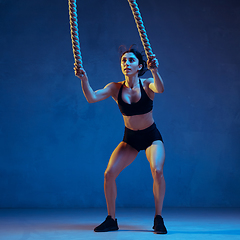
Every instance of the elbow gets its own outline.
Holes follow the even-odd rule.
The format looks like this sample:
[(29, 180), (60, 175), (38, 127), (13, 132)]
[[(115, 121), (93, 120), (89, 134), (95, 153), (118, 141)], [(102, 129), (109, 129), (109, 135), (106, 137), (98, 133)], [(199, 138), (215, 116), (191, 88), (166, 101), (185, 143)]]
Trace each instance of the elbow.
[(89, 103), (93, 103), (96, 102), (92, 99), (87, 99), (87, 102)]
[(84, 93), (84, 95), (88, 103), (92, 103), (96, 102), (93, 96), (90, 96)]
[(164, 87), (163, 83), (162, 85), (161, 92), (159, 93), (163, 93), (165, 88)]
[(89, 104), (90, 103), (94, 103), (98, 101), (94, 98), (92, 97), (90, 98), (86, 98)]
[(158, 93), (163, 93), (164, 91), (164, 87), (160, 88), (157, 92)]

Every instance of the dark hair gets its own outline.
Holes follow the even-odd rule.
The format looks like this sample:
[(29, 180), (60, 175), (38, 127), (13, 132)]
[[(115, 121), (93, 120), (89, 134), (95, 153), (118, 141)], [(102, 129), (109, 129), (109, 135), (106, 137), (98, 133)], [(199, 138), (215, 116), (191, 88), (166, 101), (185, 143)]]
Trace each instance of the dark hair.
[(139, 65), (142, 64), (142, 68), (139, 70), (138, 75), (139, 76), (141, 76), (145, 74), (148, 70), (146, 61), (143, 59), (144, 55), (140, 52), (134, 48), (132, 47), (135, 45), (131, 45), (129, 49), (127, 50), (128, 49), (124, 46), (120, 46), (119, 48), (120, 56), (120, 60), (121, 60), (123, 55), (126, 53), (132, 53), (137, 57), (139, 61)]

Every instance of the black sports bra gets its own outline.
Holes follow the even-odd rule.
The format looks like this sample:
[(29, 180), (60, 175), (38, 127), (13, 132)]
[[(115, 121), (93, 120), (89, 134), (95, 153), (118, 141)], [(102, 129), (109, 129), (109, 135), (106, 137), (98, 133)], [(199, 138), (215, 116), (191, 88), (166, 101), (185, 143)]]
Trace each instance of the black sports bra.
[(123, 101), (122, 96), (122, 91), (124, 84), (125, 86), (125, 81), (120, 88), (118, 95), (118, 106), (120, 110), (123, 115), (128, 116), (138, 115), (145, 114), (149, 112), (153, 109), (153, 100), (150, 99), (143, 88), (143, 87), (141, 82), (139, 78), (140, 89), (141, 91), (141, 97), (139, 101), (138, 102), (129, 104)]

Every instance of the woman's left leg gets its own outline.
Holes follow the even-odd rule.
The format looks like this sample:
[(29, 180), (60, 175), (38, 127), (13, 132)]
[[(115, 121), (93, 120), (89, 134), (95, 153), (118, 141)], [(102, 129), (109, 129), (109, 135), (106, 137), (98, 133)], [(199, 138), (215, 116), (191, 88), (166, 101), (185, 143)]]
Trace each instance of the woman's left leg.
[(151, 146), (149, 146), (146, 150), (146, 156), (150, 164), (151, 171), (153, 179), (153, 191), (155, 203), (155, 216), (160, 215), (162, 214), (163, 200), (164, 200), (165, 192), (165, 181), (163, 173), (163, 170), (165, 158), (165, 151), (163, 142), (159, 140), (153, 142)]

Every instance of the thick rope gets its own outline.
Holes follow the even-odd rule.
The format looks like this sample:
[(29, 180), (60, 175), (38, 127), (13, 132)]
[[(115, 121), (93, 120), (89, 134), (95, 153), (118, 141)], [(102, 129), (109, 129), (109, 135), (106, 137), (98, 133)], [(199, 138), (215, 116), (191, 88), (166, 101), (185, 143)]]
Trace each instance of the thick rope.
[[(78, 68), (83, 67), (82, 63), (82, 59), (80, 50), (80, 46), (78, 34), (77, 12), (76, 0), (68, 0), (69, 6), (69, 13), (70, 23), (71, 35), (73, 52), (75, 63), (74, 65)], [(153, 55), (152, 49), (144, 26), (140, 11), (136, 2), (136, 0), (128, 0), (130, 6), (136, 23), (141, 40), (145, 51), (145, 53), (148, 59)]]
[(69, 12), (70, 24), (71, 34), (73, 53), (75, 61), (75, 64), (74, 64), (78, 69), (83, 67), (82, 63), (82, 59), (80, 50), (80, 46), (78, 34), (78, 28), (77, 17), (77, 13), (76, 0), (70, 0), (68, 1), (69, 7)]
[(136, 23), (141, 40), (145, 51), (145, 53), (148, 59), (149, 59), (149, 57), (153, 56), (152, 48), (151, 48), (149, 40), (147, 36), (147, 35), (143, 22), (140, 11), (136, 2), (136, 0), (128, 0), (130, 6)]

